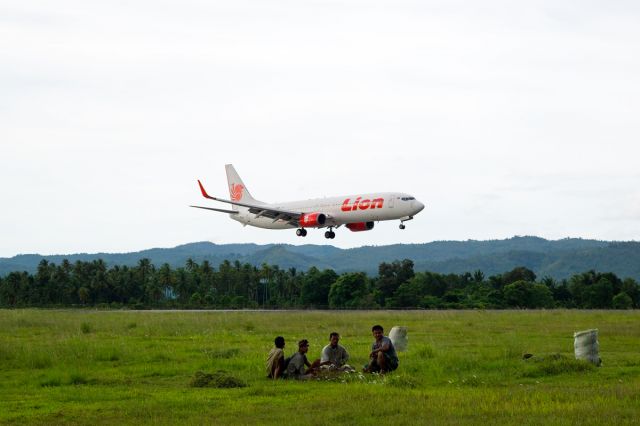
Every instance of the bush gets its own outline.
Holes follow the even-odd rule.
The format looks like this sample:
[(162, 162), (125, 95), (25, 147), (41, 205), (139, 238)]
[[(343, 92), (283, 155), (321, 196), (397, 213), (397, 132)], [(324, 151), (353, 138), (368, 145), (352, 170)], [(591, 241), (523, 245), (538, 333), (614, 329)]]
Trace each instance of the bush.
[(622, 292), (613, 297), (612, 302), (614, 309), (631, 309), (633, 305), (633, 301), (630, 296), (626, 293)]

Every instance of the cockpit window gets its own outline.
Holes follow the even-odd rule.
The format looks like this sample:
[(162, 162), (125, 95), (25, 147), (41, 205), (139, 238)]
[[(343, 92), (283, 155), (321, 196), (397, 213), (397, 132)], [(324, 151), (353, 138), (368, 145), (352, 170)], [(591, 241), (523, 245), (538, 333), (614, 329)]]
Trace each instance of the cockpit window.
[(401, 199), (404, 201), (416, 200), (415, 199), (415, 197), (402, 197)]

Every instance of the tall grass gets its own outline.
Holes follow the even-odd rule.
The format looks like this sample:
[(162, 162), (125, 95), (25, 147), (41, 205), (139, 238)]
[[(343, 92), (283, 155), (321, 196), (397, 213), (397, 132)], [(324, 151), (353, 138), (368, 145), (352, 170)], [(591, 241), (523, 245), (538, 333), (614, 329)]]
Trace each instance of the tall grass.
[[(16, 310), (0, 312), (0, 422), (53, 424), (76, 423), (197, 423), (246, 424), (251, 423), (288, 424), (302, 419), (309, 424), (341, 423), (368, 424), (384, 421), (401, 424), (432, 423), (475, 423), (490, 420), (508, 424), (632, 423), (637, 418), (640, 395), (639, 312), (577, 311), (525, 311), (315, 312), (124, 312)], [(403, 325), (409, 328), (409, 349), (400, 355), (400, 369), (386, 376), (354, 374), (307, 383), (266, 380), (263, 363), (276, 335), (285, 336), (287, 355), (295, 352), (297, 339), (308, 338), (311, 343), (309, 359), (318, 357), (331, 331), (338, 331), (351, 355), (350, 364), (359, 369), (366, 361), (372, 339), (370, 327), (379, 322), (388, 330), (394, 325)], [(599, 327), (602, 368), (573, 359), (573, 331)], [(240, 383), (246, 387), (214, 386), (190, 387), (197, 372), (227, 384)], [(534, 355), (523, 360), (524, 353)]]

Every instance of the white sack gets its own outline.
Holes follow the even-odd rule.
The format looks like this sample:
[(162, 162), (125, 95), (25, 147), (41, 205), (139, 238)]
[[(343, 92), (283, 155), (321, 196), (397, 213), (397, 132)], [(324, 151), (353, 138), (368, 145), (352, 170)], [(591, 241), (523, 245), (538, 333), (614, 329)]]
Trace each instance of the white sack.
[(398, 351), (403, 352), (407, 350), (408, 342), (408, 327), (404, 326), (394, 326), (391, 330), (388, 336), (392, 342), (397, 352)]
[(601, 361), (599, 354), (598, 329), (593, 329), (591, 330), (580, 331), (574, 333), (574, 350), (576, 359), (586, 360), (596, 365), (600, 365)]

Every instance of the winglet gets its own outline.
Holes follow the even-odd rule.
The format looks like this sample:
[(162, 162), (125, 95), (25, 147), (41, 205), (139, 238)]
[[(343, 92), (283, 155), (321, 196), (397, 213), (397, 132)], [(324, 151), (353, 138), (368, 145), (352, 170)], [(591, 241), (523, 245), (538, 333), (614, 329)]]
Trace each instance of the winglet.
[(212, 198), (207, 193), (205, 189), (199, 179), (198, 182), (198, 183), (203, 196), (203, 197), (208, 198)]

